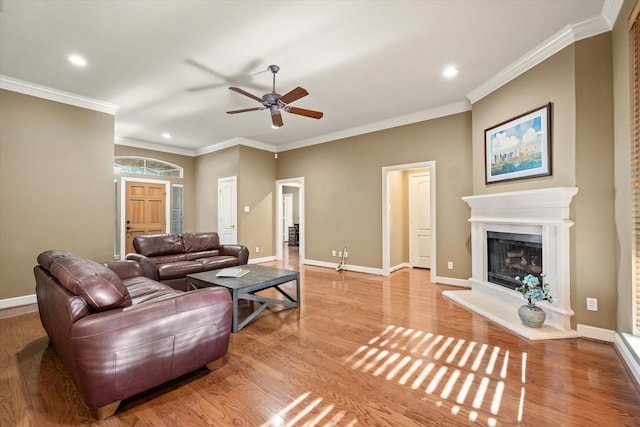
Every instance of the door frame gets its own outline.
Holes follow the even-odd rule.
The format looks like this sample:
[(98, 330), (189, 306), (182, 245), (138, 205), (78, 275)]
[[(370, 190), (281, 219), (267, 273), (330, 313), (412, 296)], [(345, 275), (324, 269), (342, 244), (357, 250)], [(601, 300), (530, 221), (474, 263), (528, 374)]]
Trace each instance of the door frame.
[(390, 216), (389, 173), (395, 171), (400, 171), (413, 169), (426, 168), (430, 168), (430, 188), (431, 192), (430, 196), (431, 214), (430, 222), (431, 232), (431, 257), (430, 280), (434, 281), (437, 276), (437, 264), (436, 241), (437, 236), (436, 229), (436, 161), (421, 162), (382, 167), (382, 275), (387, 277), (390, 273), (390, 243), (391, 239), (390, 232), (391, 227), (390, 222)]
[(281, 240), (284, 232), (283, 227), (284, 216), (283, 209), (283, 187), (288, 186), (299, 188), (299, 199), (298, 203), (299, 213), (299, 260), (300, 264), (304, 264), (305, 256), (305, 236), (304, 191), (304, 177), (276, 180), (276, 230), (275, 234), (276, 260), (283, 260), (283, 243)]
[(125, 259), (126, 255), (126, 184), (129, 182), (136, 182), (160, 184), (165, 184), (165, 211), (164, 232), (166, 233), (168, 229), (170, 219), (171, 183), (170, 181), (135, 178), (121, 177), (120, 182), (120, 252), (120, 259)]

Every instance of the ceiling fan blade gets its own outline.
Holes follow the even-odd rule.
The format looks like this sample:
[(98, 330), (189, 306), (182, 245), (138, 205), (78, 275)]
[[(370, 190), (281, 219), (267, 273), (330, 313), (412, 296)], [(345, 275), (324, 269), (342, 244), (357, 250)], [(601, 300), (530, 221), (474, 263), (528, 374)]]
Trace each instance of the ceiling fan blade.
[(283, 126), (283, 122), (282, 115), (279, 113), (275, 114), (271, 114), (272, 119), (272, 123), (274, 127), (281, 127)]
[(262, 102), (262, 99), (250, 93), (245, 91), (242, 89), (235, 87), (229, 87), (229, 89), (238, 93), (246, 96), (255, 100), (259, 102)]
[(318, 111), (309, 110), (300, 108), (292, 107), (288, 107), (287, 106), (286, 111), (290, 113), (300, 115), (317, 119), (319, 119), (323, 117), (323, 113)]
[(296, 87), (296, 88), (292, 90), (286, 94), (280, 97), (280, 101), (285, 104), (288, 104), (301, 98), (308, 95), (309, 94), (305, 89), (300, 87)]
[(252, 111), (263, 110), (266, 108), (264, 107), (256, 107), (254, 108), (243, 109), (237, 110), (227, 111), (227, 114), (233, 114), (247, 112)]

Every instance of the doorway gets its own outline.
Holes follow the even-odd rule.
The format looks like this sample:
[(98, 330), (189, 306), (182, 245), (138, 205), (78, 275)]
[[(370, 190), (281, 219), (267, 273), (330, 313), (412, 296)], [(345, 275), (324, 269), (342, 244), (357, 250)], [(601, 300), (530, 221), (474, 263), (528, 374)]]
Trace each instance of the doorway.
[[(285, 248), (289, 248), (287, 244), (282, 242), (286, 233), (288, 236), (288, 231), (285, 227), (285, 194), (290, 194), (297, 191), (297, 204), (294, 197), (292, 197), (292, 222), (298, 224), (297, 230), (298, 244), (297, 248), (299, 263), (304, 263), (305, 242), (304, 233), (305, 228), (304, 221), (304, 177), (286, 179), (276, 181), (276, 234), (276, 260), (283, 260)], [(295, 190), (288, 193), (287, 189)]]
[(127, 253), (134, 252), (132, 241), (135, 236), (146, 234), (161, 234), (167, 232), (168, 219), (170, 215), (169, 193), (170, 181), (148, 180), (121, 178), (121, 225), (120, 254), (123, 259)]
[(237, 176), (218, 178), (218, 227), (221, 244), (236, 244), (238, 239), (237, 220)]
[(431, 279), (437, 278), (436, 245), (436, 165), (434, 160), (416, 163), (382, 167), (382, 224), (383, 228), (382, 233), (382, 274), (386, 276), (390, 274), (391, 268), (391, 220), (390, 175), (395, 172), (400, 171), (406, 171), (408, 174), (411, 170), (428, 168), (430, 177), (429, 182), (429, 193), (430, 216), (429, 220), (430, 234), (429, 248), (430, 256), (430, 267)]

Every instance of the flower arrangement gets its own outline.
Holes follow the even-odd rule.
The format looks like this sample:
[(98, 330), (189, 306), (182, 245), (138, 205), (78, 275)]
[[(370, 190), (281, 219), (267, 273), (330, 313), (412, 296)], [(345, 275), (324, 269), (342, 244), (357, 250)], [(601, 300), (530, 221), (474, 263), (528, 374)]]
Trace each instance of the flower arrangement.
[(535, 306), (535, 303), (539, 301), (544, 301), (553, 302), (553, 297), (551, 296), (549, 286), (544, 281), (545, 274), (541, 272), (540, 276), (543, 282), (542, 285), (536, 276), (529, 274), (521, 280), (519, 276), (514, 277), (519, 282), (523, 284), (514, 290), (521, 293), (531, 306)]

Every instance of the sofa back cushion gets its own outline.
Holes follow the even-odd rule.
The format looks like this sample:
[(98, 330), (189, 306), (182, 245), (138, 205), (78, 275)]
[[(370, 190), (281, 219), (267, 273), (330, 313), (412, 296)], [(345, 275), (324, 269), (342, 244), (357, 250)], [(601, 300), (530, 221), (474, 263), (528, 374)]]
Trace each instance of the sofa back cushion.
[(183, 243), (185, 252), (198, 252), (205, 251), (216, 250), (220, 247), (219, 236), (217, 232), (211, 232), (191, 233), (187, 232), (182, 234)]
[(164, 255), (169, 255), (183, 253), (184, 249), (183, 240), (180, 234), (173, 233), (169, 234), (144, 235), (136, 236), (133, 240), (133, 245), (136, 252), (148, 257)]
[(96, 311), (102, 311), (131, 305), (131, 299), (128, 291), (116, 273), (103, 265), (91, 260), (77, 257), (67, 252), (59, 251), (48, 251), (38, 255), (38, 263), (49, 271), (60, 283), (68, 291), (85, 299), (88, 304)]

